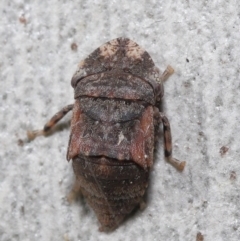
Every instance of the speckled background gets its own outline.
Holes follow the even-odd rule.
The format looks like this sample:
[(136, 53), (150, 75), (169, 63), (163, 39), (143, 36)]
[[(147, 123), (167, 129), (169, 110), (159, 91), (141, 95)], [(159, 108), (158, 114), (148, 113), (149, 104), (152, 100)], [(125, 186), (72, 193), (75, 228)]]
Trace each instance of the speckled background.
[[(43, 241), (111, 240), (122, 241), (142, 240), (161, 241), (186, 241), (201, 240), (218, 241), (225, 240), (240, 241), (240, 153), (239, 149), (240, 137), (240, 97), (239, 59), (240, 47), (240, 3), (236, 0), (223, 1), (219, 0), (207, 1), (143, 1), (67, 1), (63, 0), (47, 2), (22, 0), (0, 1), (0, 113), (0, 241), (7, 241)], [(62, 107), (73, 102), (73, 90), (69, 84), (78, 62), (100, 45), (107, 41), (120, 36), (128, 37), (138, 43), (148, 51), (158, 67), (163, 71), (169, 63), (175, 69), (175, 73), (165, 84), (165, 96), (162, 107), (171, 122), (175, 157), (187, 161), (187, 166), (183, 173), (178, 172), (164, 160), (161, 139), (151, 178), (151, 183), (148, 193), (148, 206), (143, 212), (138, 211), (118, 228), (115, 232), (108, 234), (98, 232), (98, 223), (93, 213), (82, 199), (70, 205), (66, 199), (66, 194), (70, 191), (74, 178), (71, 166), (65, 159), (69, 133), (68, 125), (71, 113), (64, 119), (59, 132), (49, 137), (40, 137), (29, 143), (25, 142), (26, 130), (40, 128), (50, 117)], [(224, 154), (219, 149), (224, 146), (230, 149)], [(70, 48), (73, 43), (77, 45), (77, 49)]]

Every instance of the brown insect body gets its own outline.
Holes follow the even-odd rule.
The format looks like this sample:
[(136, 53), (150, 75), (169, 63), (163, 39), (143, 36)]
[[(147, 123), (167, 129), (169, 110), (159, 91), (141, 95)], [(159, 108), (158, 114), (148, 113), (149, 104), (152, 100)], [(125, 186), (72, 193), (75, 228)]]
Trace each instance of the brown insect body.
[(82, 193), (86, 197), (89, 204), (94, 210), (104, 230), (114, 229), (136, 206), (140, 204), (148, 184), (149, 169), (152, 165), (153, 161), (154, 135), (154, 105), (161, 94), (161, 85), (154, 80), (159, 74), (150, 56), (135, 43), (127, 39), (116, 39), (104, 45), (92, 53), (80, 66), (72, 81), (72, 85), (75, 89), (75, 96), (76, 100), (74, 105), (68, 154), (68, 160), (73, 159), (73, 168)]
[(71, 124), (71, 131), (67, 156), (68, 161), (72, 159), (74, 172), (76, 176), (75, 191), (79, 189), (96, 214), (101, 225), (100, 230), (106, 231), (115, 229), (119, 224), (132, 210), (143, 202), (143, 197), (148, 185), (149, 171), (153, 164), (154, 145), (156, 141), (156, 135), (159, 123), (163, 122), (164, 128), (165, 154), (169, 161), (182, 170), (186, 162), (180, 163), (171, 156), (171, 138), (170, 127), (167, 119), (158, 109), (159, 103), (163, 95), (163, 87), (162, 82), (172, 73), (169, 69), (162, 74), (154, 64), (149, 54), (134, 42), (126, 38), (118, 38), (106, 43), (96, 50), (78, 65), (79, 67), (72, 79), (72, 85), (75, 91), (75, 103), (66, 107), (52, 118), (44, 127), (43, 133), (49, 129), (69, 111), (73, 108), (73, 114)]
[(142, 198), (145, 192), (148, 182), (149, 171), (143, 169), (132, 161), (126, 161), (120, 162), (116, 159), (104, 157), (96, 157), (78, 156), (73, 159), (73, 167), (75, 174), (80, 185), (81, 192), (95, 212), (101, 225), (100, 231), (107, 231), (115, 229), (126, 216), (138, 205), (142, 202)]

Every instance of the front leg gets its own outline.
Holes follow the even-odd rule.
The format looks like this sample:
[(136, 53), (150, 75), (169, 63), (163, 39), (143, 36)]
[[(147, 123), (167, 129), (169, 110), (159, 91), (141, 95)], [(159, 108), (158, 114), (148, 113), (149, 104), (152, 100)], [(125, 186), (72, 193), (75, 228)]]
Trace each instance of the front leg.
[(167, 80), (174, 72), (174, 70), (169, 64), (169, 67), (168, 65), (166, 69), (161, 76), (161, 81), (163, 82)]
[(42, 130), (39, 130), (27, 131), (27, 135), (29, 140), (33, 140), (34, 139), (38, 136), (42, 135), (46, 135), (50, 129), (54, 127), (56, 124), (58, 122), (70, 111), (73, 109), (73, 104), (69, 105), (68, 105), (63, 108), (58, 112), (47, 122)]

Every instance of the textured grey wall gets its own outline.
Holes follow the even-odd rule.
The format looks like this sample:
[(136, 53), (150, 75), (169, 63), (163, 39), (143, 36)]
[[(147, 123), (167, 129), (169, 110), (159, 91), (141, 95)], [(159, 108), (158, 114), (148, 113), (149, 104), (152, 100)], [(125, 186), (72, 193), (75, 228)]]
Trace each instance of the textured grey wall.
[[(15, 240), (25, 241), (42, 240), (46, 241), (73, 240), (125, 240), (177, 240), (188, 241), (196, 240), (198, 231), (204, 236), (204, 240), (216, 241), (227, 240), (235, 241), (240, 240), (240, 176), (239, 148), (240, 138), (239, 58), (240, 48), (240, 3), (235, 0), (223, 1), (219, 0), (207, 1), (143, 1), (63, 1), (39, 1), (3, 0), (0, 4), (0, 109), (1, 113), (0, 126), (0, 241)], [(41, 137), (29, 143), (18, 143), (19, 138), (24, 140), (27, 130), (42, 127), (46, 120), (62, 107), (73, 102), (73, 91), (69, 83), (78, 62), (103, 43), (119, 36), (125, 36), (137, 42), (149, 52), (158, 67), (163, 70), (169, 64), (174, 67), (175, 73), (165, 84), (165, 96), (163, 107), (171, 123), (174, 145), (174, 156), (188, 162), (184, 173), (179, 173), (163, 159), (162, 139), (152, 173), (151, 184), (148, 194), (148, 207), (142, 212), (137, 212), (114, 232), (110, 234), (99, 233), (97, 221), (93, 213), (82, 200), (72, 204), (67, 203), (66, 198), (74, 179), (71, 167), (65, 160), (69, 131), (68, 127), (47, 138)], [(228, 153), (221, 155), (219, 149), (223, 146), (229, 147)], [(73, 42), (79, 47), (75, 50), (70, 49)], [(70, 118), (69, 114), (63, 122), (67, 123)]]

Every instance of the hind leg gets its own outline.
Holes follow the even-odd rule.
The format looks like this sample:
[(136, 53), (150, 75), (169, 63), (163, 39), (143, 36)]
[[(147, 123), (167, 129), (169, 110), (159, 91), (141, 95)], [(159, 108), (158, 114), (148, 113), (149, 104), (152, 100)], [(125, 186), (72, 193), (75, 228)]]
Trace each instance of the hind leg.
[(77, 198), (81, 193), (81, 188), (79, 183), (80, 182), (76, 180), (78, 179), (76, 179), (72, 189), (68, 195), (67, 198), (68, 202), (70, 202), (70, 203), (77, 199)]

